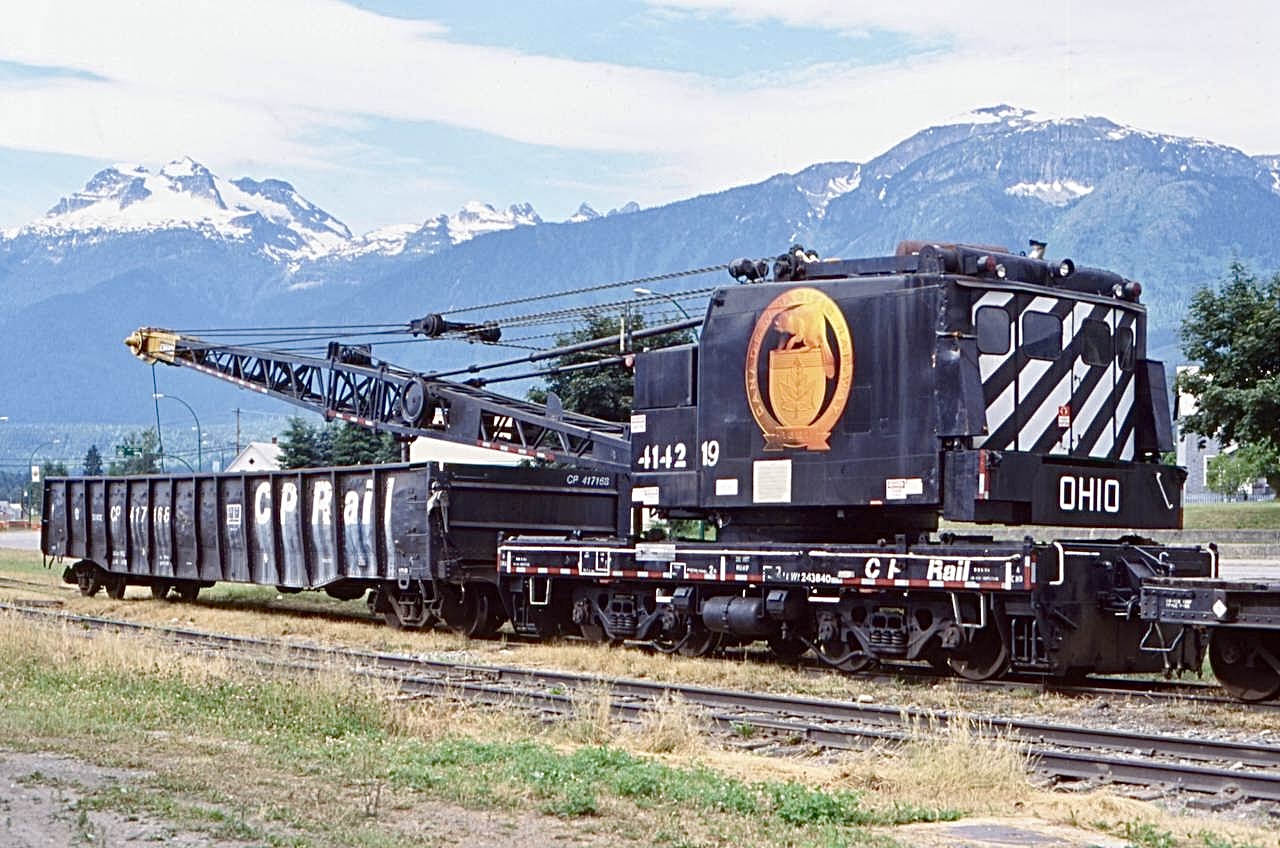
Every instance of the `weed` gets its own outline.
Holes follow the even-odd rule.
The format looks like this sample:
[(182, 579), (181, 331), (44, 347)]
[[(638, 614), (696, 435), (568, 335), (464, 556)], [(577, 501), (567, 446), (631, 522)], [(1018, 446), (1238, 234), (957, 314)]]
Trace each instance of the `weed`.
[(1138, 848), (1175, 848), (1177, 843), (1172, 833), (1160, 829), (1149, 823), (1125, 822), (1121, 830), (1123, 837)]
[(1200, 831), (1197, 836), (1203, 848), (1258, 848), (1258, 843), (1250, 841), (1239, 841), (1208, 831)]
[(572, 742), (582, 744), (602, 744), (612, 741), (620, 729), (612, 713), (613, 699), (612, 689), (607, 686), (593, 686), (573, 690), (570, 694), (572, 706), (572, 716), (567, 728), (567, 734)]
[(596, 793), (588, 787), (577, 785), (569, 787), (564, 793), (558, 794), (552, 802), (544, 805), (541, 809), (545, 812), (564, 818), (574, 818), (597, 815), (598, 810)]
[(661, 754), (694, 754), (705, 750), (710, 727), (704, 710), (691, 704), (679, 695), (667, 693), (642, 714), (639, 727), (628, 731), (627, 737), (631, 747), (645, 752)]
[(87, 809), (80, 807), (75, 818), (72, 837), (75, 843), (81, 845), (105, 845), (106, 831), (93, 822)]

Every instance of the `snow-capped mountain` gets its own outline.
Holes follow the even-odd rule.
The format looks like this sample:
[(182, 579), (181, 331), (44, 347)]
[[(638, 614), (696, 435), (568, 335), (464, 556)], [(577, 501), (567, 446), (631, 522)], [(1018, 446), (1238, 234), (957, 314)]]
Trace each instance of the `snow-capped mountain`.
[(484, 234), (506, 230), (521, 226), (536, 226), (544, 221), (529, 203), (515, 204), (502, 211), (487, 203), (473, 201), (466, 204), (454, 215), (440, 215), (419, 225), (394, 225), (377, 229), (358, 238), (350, 240), (334, 253), (347, 259), (372, 254), (385, 256), (420, 255), (433, 253), (443, 248), (459, 244)]
[[(187, 328), (402, 322), (420, 314), (509, 299), (513, 289), (532, 295), (721, 264), (737, 256), (769, 257), (798, 242), (826, 256), (884, 255), (903, 238), (962, 240), (1021, 249), (1031, 237), (1049, 242), (1049, 256), (1110, 268), (1141, 281), (1151, 320), (1149, 342), (1155, 357), (1177, 362), (1176, 333), (1192, 289), (1221, 278), (1234, 259), (1267, 276), (1280, 266), (1280, 156), (1255, 156), (1209, 141), (1150, 132), (1098, 117), (1054, 116), (1000, 105), (941, 121), (869, 161), (822, 163), (750, 184), (642, 210), (632, 202), (602, 215), (586, 203), (565, 223), (550, 226), (527, 204), (504, 209), (483, 204), (358, 236), (282, 181), (222, 180), (188, 159), (154, 173), (132, 166), (105, 169), (34, 224), (0, 235), (0, 356), (8, 385), (24, 387), (9, 396), (5, 413), (88, 418), (115, 414), (121, 392), (114, 381), (137, 378), (144, 402), (152, 390), (149, 375), (141, 376), (118, 340), (142, 323)], [(456, 353), (443, 343), (385, 350), (384, 357), (428, 370), (469, 364), (479, 358), (475, 347)], [(727, 283), (722, 273), (661, 282), (666, 293)], [(196, 374), (173, 389), (192, 402), (221, 390)], [(228, 409), (244, 399), (233, 395), (218, 402)]]
[(195, 230), (209, 238), (249, 242), (269, 258), (288, 261), (313, 259), (331, 252), (352, 240), (350, 231), (341, 221), (303, 198), (289, 183), (278, 180), (223, 179), (187, 156), (168, 163), (157, 174), (140, 165), (120, 165), (102, 170), (92, 177), (82, 190), (60, 200), (45, 217), (18, 230), (15, 235), (31, 234), (45, 236), (77, 235), (103, 239), (111, 234), (149, 232), (178, 229)]
[[(100, 240), (120, 234), (188, 230), (210, 239), (246, 243), (271, 260), (285, 262), (295, 269), (303, 262), (330, 257), (352, 258), (372, 254), (386, 256), (431, 253), (487, 233), (544, 223), (531, 204), (513, 204), (504, 211), (479, 201), (468, 202), (456, 214), (435, 216), (420, 224), (400, 224), (381, 228), (356, 237), (342, 221), (301, 196), (290, 183), (276, 179), (224, 179), (187, 156), (170, 162), (155, 174), (142, 165), (116, 165), (96, 173), (80, 191), (60, 199), (43, 218), (0, 235), (12, 239), (27, 235), (51, 239), (73, 235), (82, 244), (86, 238)], [(585, 203), (571, 222), (590, 219), (582, 217)]]
[(567, 219), (567, 223), (579, 223), (596, 219), (602, 216), (589, 203), (583, 202), (574, 215)]

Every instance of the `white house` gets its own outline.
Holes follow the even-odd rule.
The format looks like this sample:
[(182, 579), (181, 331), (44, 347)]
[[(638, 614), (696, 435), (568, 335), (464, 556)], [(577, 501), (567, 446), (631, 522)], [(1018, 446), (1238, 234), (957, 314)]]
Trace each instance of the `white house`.
[(249, 442), (226, 468), (226, 472), (245, 472), (277, 470), (281, 468), (281, 461), (282, 449), (274, 442)]

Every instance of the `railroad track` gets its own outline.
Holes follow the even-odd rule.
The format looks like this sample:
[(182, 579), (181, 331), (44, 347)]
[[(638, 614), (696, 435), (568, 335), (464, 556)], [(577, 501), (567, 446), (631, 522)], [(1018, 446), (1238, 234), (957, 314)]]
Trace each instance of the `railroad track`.
[(763, 694), (513, 667), (480, 665), (357, 650), (314, 646), (86, 616), (1, 603), (0, 610), (31, 619), (76, 624), (87, 629), (145, 633), (199, 648), (233, 651), (251, 662), (310, 668), (341, 663), (357, 674), (393, 681), (407, 697), (447, 695), (490, 704), (516, 704), (558, 716), (574, 712), (584, 692), (607, 691), (613, 713), (624, 720), (638, 720), (660, 700), (674, 696), (702, 710), (713, 725), (730, 734), (771, 735), (828, 749), (852, 749), (907, 740), (922, 729), (958, 727), (979, 735), (1004, 738), (1022, 747), (1038, 771), (1056, 778), (1164, 787), (1174, 791), (1215, 794), (1225, 799), (1280, 801), (1280, 746), (1150, 735), (925, 710)]
[[(857, 673), (856, 679), (883, 684), (910, 683), (928, 685), (942, 681), (959, 690), (979, 692), (984, 690), (1025, 691), (1073, 696), (1124, 698), (1175, 703), (1191, 702), (1235, 708), (1280, 712), (1280, 701), (1243, 705), (1239, 701), (1225, 696), (1215, 683), (1181, 680), (1128, 679), (1109, 677), (1090, 682), (1069, 682), (1023, 674), (983, 681), (970, 681), (925, 667), (904, 664), (886, 666)], [(201, 603), (211, 608), (234, 609), (252, 608), (277, 614), (339, 621), (376, 620), (371, 616), (362, 616), (355, 611), (332, 612), (328, 610), (294, 607), (266, 607), (243, 601), (229, 602), (213, 599)], [(725, 651), (725, 655), (760, 664), (796, 668), (798, 663), (782, 661), (763, 652), (731, 648)], [(34, 587), (47, 591), (61, 589), (44, 583), (0, 576), (0, 587), (24, 588)], [(800, 660), (799, 668), (812, 675), (843, 674), (815, 660)], [(520, 648), (540, 644), (540, 640), (507, 633), (503, 636), (509, 648)], [(20, 606), (59, 606), (60, 600), (24, 599), (10, 602)], [(646, 643), (633, 643), (628, 646), (638, 650), (654, 650)]]
[[(1073, 696), (1124, 697), (1153, 701), (1188, 702), (1280, 712), (1280, 701), (1243, 705), (1239, 701), (1225, 696), (1215, 683), (1181, 680), (1128, 679), (1109, 677), (1090, 682), (1069, 682), (1023, 674), (983, 681), (970, 681), (922, 666), (904, 664), (885, 666), (856, 673), (856, 679), (880, 683), (910, 683), (929, 684), (943, 681), (960, 690), (980, 692), (984, 690), (1027, 691)], [(277, 614), (342, 621), (377, 620), (372, 616), (363, 616), (353, 611), (332, 612), (327, 610), (294, 607), (266, 607), (243, 601), (230, 602), (215, 599), (200, 602), (210, 608), (241, 609), (248, 607)], [(726, 655), (761, 664), (795, 668), (798, 663), (781, 661), (763, 652), (731, 648), (724, 651)], [(43, 583), (0, 576), (0, 586), (17, 588), (36, 587), (46, 591), (55, 591), (60, 588)], [(798, 667), (813, 675), (843, 674), (815, 660), (801, 660)], [(540, 640), (507, 632), (504, 636), (509, 647), (518, 648), (540, 644)], [(60, 600), (12, 600), (19, 606), (57, 606)], [(630, 647), (640, 650), (654, 650), (646, 643), (630, 643)]]

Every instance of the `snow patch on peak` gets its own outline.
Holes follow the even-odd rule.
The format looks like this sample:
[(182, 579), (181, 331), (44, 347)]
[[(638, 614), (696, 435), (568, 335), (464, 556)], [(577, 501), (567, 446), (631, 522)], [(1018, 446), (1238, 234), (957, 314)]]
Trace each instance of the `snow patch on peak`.
[(1036, 113), (1032, 111), (1005, 104), (994, 105), (973, 110), (954, 119), (949, 123), (958, 124), (983, 124), (1006, 123), (1028, 118)]
[(833, 198), (856, 190), (861, 185), (861, 175), (860, 170), (849, 177), (839, 177), (833, 178), (829, 181), (827, 194), (828, 200)]
[(389, 256), (395, 256), (403, 253), (411, 236), (421, 230), (424, 225), (408, 224), (398, 224), (378, 228), (363, 235), (346, 253), (355, 256), (374, 253)]
[(862, 165), (852, 164), (851, 170), (828, 177), (824, 180), (816, 181), (798, 180), (796, 188), (803, 196), (811, 208), (810, 214), (819, 219), (825, 217), (829, 205), (833, 200), (858, 189), (862, 183)]
[(211, 173), (205, 167), (188, 156), (184, 156), (167, 163), (161, 170), (161, 175), (176, 179), (185, 177), (202, 176)]
[(486, 233), (539, 224), (543, 221), (530, 204), (513, 204), (504, 212), (487, 203), (471, 201), (464, 205), (457, 215), (447, 218), (447, 230), (451, 243), (456, 244), (466, 241)]
[(1255, 161), (1259, 163), (1270, 178), (1271, 182), (1270, 188), (1273, 192), (1280, 193), (1280, 155), (1268, 155), (1253, 156)]
[(580, 223), (602, 217), (600, 213), (596, 210), (587, 202), (583, 202), (579, 207), (575, 214), (566, 220), (567, 223)]
[(641, 210), (640, 205), (635, 201), (630, 201), (620, 207), (611, 209), (606, 213), (606, 217), (621, 214), (630, 214)]
[(1033, 198), (1052, 206), (1064, 206), (1092, 192), (1095, 187), (1070, 179), (1058, 179), (1032, 183), (1022, 182), (1006, 187), (1003, 193), (1012, 196)]
[(542, 220), (530, 203), (514, 204), (505, 211), (499, 210), (491, 204), (479, 201), (469, 201), (453, 216), (441, 215), (428, 219), (420, 225), (411, 224), (391, 225), (374, 230), (346, 244), (333, 253), (344, 258), (352, 258), (372, 254), (388, 256), (430, 254), (487, 233), (541, 224)]

